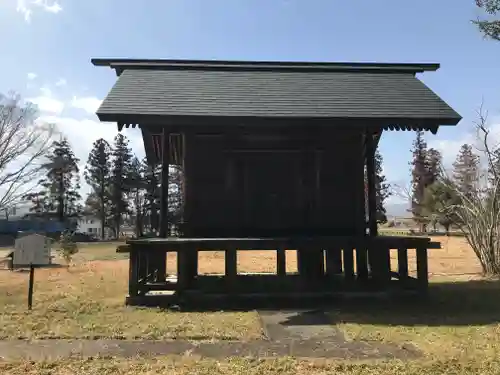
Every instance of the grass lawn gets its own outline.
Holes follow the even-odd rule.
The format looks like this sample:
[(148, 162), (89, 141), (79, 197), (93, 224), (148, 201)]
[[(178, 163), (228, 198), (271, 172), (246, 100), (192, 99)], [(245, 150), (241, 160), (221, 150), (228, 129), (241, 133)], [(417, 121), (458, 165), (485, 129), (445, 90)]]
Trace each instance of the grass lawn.
[(167, 375), (278, 375), (376, 375), (456, 375), (468, 374), (497, 375), (500, 367), (500, 359), (492, 359), (486, 362), (480, 360), (474, 361), (442, 360), (423, 362), (412, 362), (406, 363), (393, 361), (377, 363), (351, 363), (322, 360), (300, 360), (289, 358), (273, 359), (275, 360), (235, 358), (219, 361), (188, 357), (164, 357), (162, 358), (143, 358), (129, 359), (103, 358), (62, 360), (47, 362), (38, 362), (0, 363), (0, 373), (7, 375), (27, 375), (36, 374), (65, 375), (74, 374), (97, 375), (105, 374), (122, 375), (156, 374)]
[(143, 309), (124, 306), (124, 299), (127, 293), (128, 273), (128, 264), (127, 260), (105, 261), (84, 261), (85, 258), (94, 259), (99, 257), (98, 251), (102, 251), (103, 257), (108, 257), (117, 246), (90, 245), (82, 248), (82, 252), (75, 257), (77, 263), (69, 268), (36, 269), (35, 278), (34, 306), (31, 312), (27, 312), (27, 293), (28, 273), (20, 272), (0, 271), (0, 338), (40, 338), (116, 338), (131, 339), (135, 338), (154, 339), (179, 338), (190, 339), (251, 339), (262, 335), (257, 313), (253, 312), (182, 313), (152, 309)]
[(425, 353), (429, 360), (438, 360), (443, 359), (456, 361), (465, 364), (495, 363), (496, 372), (500, 374), (500, 363), (495, 359), (500, 357), (500, 282), (496, 280), (483, 280), (479, 275), (480, 267), (472, 251), (463, 238), (455, 237), (434, 238), (441, 241), (443, 249), (429, 251), (430, 291), (430, 301), (419, 304), (411, 303), (401, 306), (379, 303), (368, 305), (364, 303), (363, 308), (352, 306), (345, 306), (341, 309), (331, 312), (332, 318), (351, 340), (372, 340), (402, 344), (410, 343)]
[(91, 261), (118, 260), (123, 260), (128, 259), (128, 254), (120, 253), (116, 253), (117, 246), (123, 244), (122, 242), (113, 242), (101, 243), (98, 242), (94, 243), (79, 243), (79, 253), (75, 254), (73, 258), (73, 262), (77, 264), (86, 262)]
[[(80, 358), (47, 362), (0, 363), (0, 374), (71, 374), (79, 372), (89, 374), (339, 374), (500, 374), (500, 282), (481, 280), (479, 266), (472, 251), (461, 237), (434, 238), (442, 243), (443, 249), (430, 251), (429, 268), (431, 280), (431, 300), (418, 306), (413, 303), (402, 306), (382, 302), (344, 305), (331, 311), (332, 323), (338, 325), (350, 340), (372, 340), (414, 345), (425, 354), (425, 358), (406, 363), (390, 360), (383, 362), (352, 362), (300, 360), (289, 358), (252, 360), (243, 358), (220, 361), (194, 358), (188, 354), (182, 357), (138, 358), (128, 360), (107, 358), (84, 359)], [(83, 247), (69, 271), (64, 268), (37, 270), (36, 277), (34, 311), (26, 312), (27, 273), (0, 271), (0, 337), (5, 338), (68, 338), (101, 337), (155, 339), (177, 338), (198, 339), (249, 339), (261, 337), (261, 330), (256, 312), (181, 313), (151, 309), (126, 308), (123, 304), (127, 289), (127, 262), (114, 253), (115, 246), (94, 244)], [(238, 256), (239, 271), (246, 272), (264, 270), (275, 271), (275, 255), (271, 252), (251, 251)], [(207, 252), (200, 256), (200, 272), (205, 273), (222, 273), (224, 266), (223, 253)], [(169, 254), (168, 272), (175, 272), (175, 255)], [(289, 257), (288, 270), (296, 269), (295, 257)], [(409, 260), (410, 267), (414, 272), (414, 260)], [(107, 261), (98, 259), (116, 259)]]

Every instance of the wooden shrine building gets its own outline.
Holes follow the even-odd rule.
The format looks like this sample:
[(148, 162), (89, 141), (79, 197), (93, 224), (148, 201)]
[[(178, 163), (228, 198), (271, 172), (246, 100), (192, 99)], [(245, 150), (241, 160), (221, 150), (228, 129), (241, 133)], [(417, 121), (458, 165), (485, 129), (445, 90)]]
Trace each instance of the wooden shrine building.
[[(113, 67), (119, 77), (96, 113), (101, 121), (116, 122), (120, 131), (123, 127), (138, 127), (142, 133), (148, 163), (163, 165), (160, 211), (161, 228), (158, 238), (132, 240), (118, 250), (130, 252), (129, 304), (158, 303), (158, 291), (175, 291), (169, 298), (178, 301), (200, 301), (206, 297), (223, 296), (248, 301), (250, 297), (269, 299), (315, 296), (323, 299), (340, 292), (403, 290), (425, 291), (427, 287), (427, 250), (441, 247), (428, 238), (386, 237), (377, 235), (374, 154), (383, 131), (427, 130), (435, 134), (441, 125), (456, 125), (462, 118), (415, 76), (419, 73), (438, 70), (439, 64), (335, 63), (93, 59), (93, 65)], [(167, 237), (168, 164), (182, 167), (184, 180), (181, 236)], [(239, 274), (236, 265), (237, 252), (255, 249), (277, 251), (277, 271), (275, 275)], [(225, 250), (225, 276), (198, 275), (198, 251)], [(166, 278), (166, 254), (169, 250), (177, 253), (178, 273), (176, 278)], [(297, 250), (298, 272), (291, 274), (286, 271), (286, 249)], [(417, 276), (408, 273), (408, 249), (417, 252)], [(397, 251), (398, 265), (392, 268), (389, 259), (391, 250)], [(368, 182), (365, 190), (365, 168)]]

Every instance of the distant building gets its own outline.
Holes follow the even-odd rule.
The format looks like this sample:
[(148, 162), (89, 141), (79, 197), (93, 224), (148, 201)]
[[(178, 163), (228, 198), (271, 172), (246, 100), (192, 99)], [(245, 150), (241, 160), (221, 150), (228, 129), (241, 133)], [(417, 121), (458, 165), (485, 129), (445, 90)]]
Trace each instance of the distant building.
[(0, 218), (6, 220), (18, 220), (23, 218), (30, 213), (30, 206), (27, 204), (17, 204), (19, 205), (14, 205), (0, 212)]
[[(84, 233), (98, 238), (102, 238), (101, 227), (101, 221), (93, 215), (86, 215), (78, 218), (77, 224), (76, 231), (80, 233)], [(108, 237), (109, 235), (105, 229), (105, 236)]]

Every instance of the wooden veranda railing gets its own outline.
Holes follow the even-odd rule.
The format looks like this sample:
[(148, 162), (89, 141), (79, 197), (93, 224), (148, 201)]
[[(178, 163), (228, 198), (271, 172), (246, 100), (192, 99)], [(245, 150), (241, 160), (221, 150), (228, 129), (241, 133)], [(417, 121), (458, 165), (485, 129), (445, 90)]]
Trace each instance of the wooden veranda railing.
[[(426, 238), (380, 236), (363, 238), (345, 237), (295, 238), (160, 238), (132, 240), (126, 245), (119, 247), (117, 251), (130, 253), (129, 297), (144, 296), (153, 291), (173, 291), (180, 294), (191, 291), (222, 294), (262, 293), (271, 295), (275, 293), (331, 293), (351, 291), (383, 291), (393, 288), (423, 292), (427, 290), (428, 280), (427, 249), (439, 249), (441, 245)], [(273, 249), (277, 254), (276, 274), (237, 274), (237, 253), (248, 250), (268, 250)], [(218, 251), (225, 251), (225, 274), (221, 276), (198, 275), (198, 253), (202, 251)], [(177, 252), (177, 277), (166, 277), (166, 252)], [(286, 269), (286, 253), (287, 249), (297, 249), (298, 265), (298, 272), (288, 273)], [(415, 251), (416, 275), (409, 271), (409, 253)], [(391, 263), (391, 251), (394, 255)]]

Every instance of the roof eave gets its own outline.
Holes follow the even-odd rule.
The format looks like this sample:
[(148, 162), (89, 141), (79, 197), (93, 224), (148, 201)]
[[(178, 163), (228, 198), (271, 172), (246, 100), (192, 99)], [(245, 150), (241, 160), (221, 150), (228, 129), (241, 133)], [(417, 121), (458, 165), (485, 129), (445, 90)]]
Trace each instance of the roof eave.
[(413, 73), (420, 73), (428, 71), (437, 71), (440, 67), (440, 63), (386, 63), (364, 62), (292, 62), (288, 61), (284, 62), (274, 61), (240, 61), (198, 60), (175, 60), (153, 59), (132, 59), (94, 58), (90, 60), (94, 66), (105, 66), (113, 68), (119, 76), (124, 69), (228, 69), (243, 70), (247, 69), (266, 70), (284, 70), (318, 71), (322, 70), (333, 71), (391, 71)]
[(262, 124), (291, 125), (300, 125), (305, 123), (334, 126), (335, 122), (340, 123), (344, 122), (361, 126), (393, 126), (411, 126), (426, 127), (455, 126), (463, 119), (460, 115), (438, 118), (392, 118), (394, 117), (364, 118), (306, 117), (240, 117), (218, 116), (177, 116), (152, 115), (136, 114), (112, 113), (98, 110), (96, 114), (101, 122), (117, 122), (121, 131), (122, 126), (145, 124), (149, 124), (171, 126), (189, 126), (193, 125), (204, 124), (208, 126), (212, 122), (222, 125), (238, 125), (262, 123)]

